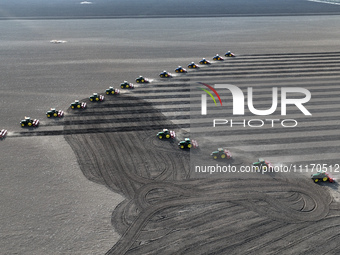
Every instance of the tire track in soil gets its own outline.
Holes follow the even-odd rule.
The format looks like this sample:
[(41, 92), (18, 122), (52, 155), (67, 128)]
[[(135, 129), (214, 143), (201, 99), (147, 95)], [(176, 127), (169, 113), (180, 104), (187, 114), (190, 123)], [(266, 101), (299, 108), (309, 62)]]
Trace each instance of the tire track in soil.
[[(185, 254), (186, 250), (190, 247), (197, 247), (202, 243), (202, 239), (211, 240), (215, 236), (228, 235), (226, 236), (236, 234), (231, 232), (226, 232), (225, 229), (232, 224), (238, 224), (242, 219), (237, 217), (224, 208), (218, 211), (219, 214), (213, 212), (211, 216), (216, 220), (216, 225), (211, 225), (211, 223), (206, 221), (200, 216), (194, 221), (192, 221), (193, 217), (190, 217), (188, 223), (192, 225), (197, 223), (198, 220), (200, 224), (191, 231), (187, 231), (190, 229), (190, 226), (182, 231), (181, 226), (179, 226), (174, 230), (169, 230), (169, 233), (166, 237), (167, 242), (160, 242), (157, 250), (158, 254), (167, 253), (167, 249), (172, 246), (177, 248), (176, 254)], [(134, 248), (130, 251), (135, 254), (147, 254), (153, 251), (154, 247), (150, 245), (140, 245)], [(251, 212), (242, 212), (242, 208), (238, 208), (236, 212), (241, 217), (247, 217), (251, 216)], [(258, 218), (254, 218), (253, 221), (262, 221), (262, 219)], [(168, 226), (169, 221), (165, 223)], [(178, 224), (182, 222), (177, 222)]]
[[(182, 95), (165, 91), (166, 96), (157, 94), (143, 98), (123, 95), (113, 98), (108, 97), (103, 103), (85, 111), (68, 113), (62, 133), (75, 152), (84, 175), (89, 179), (103, 184), (112, 190), (125, 196), (126, 200), (117, 206), (112, 214), (112, 225), (121, 235), (120, 239), (106, 254), (206, 254), (210, 252), (218, 253), (239, 254), (280, 251), (285, 244), (292, 251), (306, 248), (310, 243), (300, 237), (305, 233), (316, 234), (320, 237), (325, 237), (324, 230), (329, 240), (338, 240), (339, 235), (335, 235), (329, 230), (339, 218), (335, 216), (337, 208), (333, 209), (327, 218), (332, 200), (327, 191), (307, 180), (288, 180), (277, 178), (242, 180), (244, 179), (218, 179), (214, 180), (198, 179), (191, 179), (188, 165), (189, 153), (178, 150), (176, 142), (159, 141), (155, 134), (163, 128), (170, 128), (182, 132), (180, 128), (189, 126), (173, 124), (162, 112), (176, 113), (191, 110), (186, 107), (177, 107), (179, 102), (171, 99), (189, 99), (187, 94)], [(281, 82), (291, 76), (301, 79), (308, 76), (333, 76), (338, 67), (340, 56), (329, 53), (318, 57), (313, 54), (292, 54), (288, 56), (268, 55), (266, 60), (259, 56), (243, 56), (216, 66), (189, 73), (186, 79), (175, 77), (170, 83), (150, 84), (150, 88), (171, 88), (171, 82), (182, 81), (172, 87), (186, 86), (189, 79), (215, 77), (218, 70), (225, 71), (233, 64), (241, 66), (243, 61), (242, 71), (225, 73), (224, 77), (237, 77), (241, 74), (250, 74), (247, 78), (263, 76), (261, 63), (268, 61), (276, 63), (278, 70), (272, 64), (271, 74), (264, 75), (261, 79), (275, 78)], [(328, 61), (333, 71), (327, 74), (317, 68), (312, 75), (309, 71)], [(295, 143), (310, 140), (307, 136), (300, 139), (280, 139), (286, 143)], [(297, 61), (302, 61), (309, 64), (311, 68), (299, 69)], [(159, 102), (154, 105), (150, 101), (162, 97), (165, 103)], [(294, 70), (280, 70), (280, 65), (291, 66)], [(274, 139), (265, 139), (258, 141), (262, 144), (270, 143)], [(114, 116), (121, 116), (128, 113), (130, 118), (122, 118), (115, 120)], [(320, 129), (334, 130), (334, 126), (324, 125)], [(176, 119), (188, 119), (187, 114), (181, 114)], [(329, 135), (322, 138), (333, 140), (335, 136)], [(244, 134), (246, 132), (237, 131), (233, 135)], [(163, 105), (167, 107), (161, 109), (154, 108)], [(324, 94), (316, 96), (324, 99)], [(188, 89), (179, 90), (186, 93)], [(136, 91), (135, 95), (142, 94)], [(97, 123), (93, 118), (98, 118)]]
[[(295, 192), (299, 191), (308, 194), (314, 198), (316, 204), (320, 205), (318, 208), (316, 205), (314, 210), (310, 212), (301, 212), (285, 208), (286, 205), (278, 205), (275, 203), (263, 193), (256, 192), (256, 190), (249, 188), (241, 193), (230, 192), (227, 188), (224, 192), (222, 192), (225, 182), (220, 182), (221, 187), (217, 187), (219, 192), (214, 191), (210, 194), (205, 194), (206, 191), (200, 192), (190, 190), (185, 190), (178, 187), (176, 188), (177, 192), (186, 192), (185, 198), (179, 198), (175, 200), (161, 201), (157, 203), (147, 207), (147, 203), (140, 201), (145, 209), (141, 211), (140, 217), (132, 224), (124, 234), (129, 236), (123, 236), (122, 240), (127, 243), (129, 239), (131, 244), (123, 243), (117, 243), (112, 251), (112, 254), (124, 254), (129, 250), (124, 250), (123, 246), (127, 247), (132, 246), (134, 242), (134, 238), (138, 237), (136, 229), (144, 229), (146, 222), (150, 220), (156, 213), (167, 208), (175, 208), (180, 205), (184, 205), (201, 203), (205, 204), (210, 202), (215, 203), (246, 200), (245, 201), (261, 199), (267, 201), (272, 206), (276, 207), (277, 210), (269, 211), (267, 206), (263, 208), (264, 210), (259, 213), (256, 205), (249, 206), (244, 207), (261, 215), (271, 218), (275, 221), (282, 221), (286, 223), (294, 223), (306, 220), (309, 221), (313, 221), (313, 217), (316, 217), (315, 220), (322, 218), (328, 213), (327, 204), (324, 204), (321, 197), (316, 197), (317, 192), (305, 190), (305, 186), (302, 190), (294, 185), (290, 186), (286, 183), (278, 183), (271, 188), (267, 188), (267, 192), (276, 191), (278, 186), (285, 192)], [(142, 193), (148, 193), (148, 190), (145, 186), (143, 192), (140, 191), (138, 195), (143, 201), (145, 197)], [(152, 189), (159, 187), (159, 183), (154, 183), (147, 185)], [(280, 211), (286, 211), (283, 216)], [(190, 226), (195, 230), (196, 226)], [(216, 248), (216, 243), (212, 246)], [(170, 182), (167, 186), (171, 187)], [(248, 194), (251, 190), (251, 195)], [(263, 224), (260, 222), (259, 226)], [(253, 183), (257, 185), (259, 183)]]

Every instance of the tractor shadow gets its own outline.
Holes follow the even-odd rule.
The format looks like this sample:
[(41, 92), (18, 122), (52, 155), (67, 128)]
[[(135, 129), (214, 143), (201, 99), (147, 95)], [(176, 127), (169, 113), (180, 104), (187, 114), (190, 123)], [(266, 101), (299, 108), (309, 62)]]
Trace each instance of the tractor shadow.
[(326, 182), (320, 182), (319, 185), (322, 186), (328, 187), (334, 190), (338, 190), (339, 188), (339, 183), (336, 181), (332, 182), (334, 183)]

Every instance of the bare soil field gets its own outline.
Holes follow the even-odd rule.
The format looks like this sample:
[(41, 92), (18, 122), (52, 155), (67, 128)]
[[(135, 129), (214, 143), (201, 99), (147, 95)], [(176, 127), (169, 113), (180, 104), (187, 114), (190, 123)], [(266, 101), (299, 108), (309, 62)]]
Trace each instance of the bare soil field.
[[(339, 33), (338, 16), (312, 16), (175, 19), (140, 19), (28, 21), (1, 21), (3, 36), (1, 42), (1, 127), (9, 130), (8, 137), (0, 142), (1, 167), (1, 245), (3, 254), (161, 254), (339, 254), (339, 184), (314, 184), (310, 178), (311, 172), (288, 174), (204, 174), (193, 171), (195, 165), (214, 164), (242, 166), (250, 165), (261, 156), (275, 164), (339, 164), (339, 86), (340, 54), (338, 50)], [(198, 89), (199, 82), (235, 84), (245, 91), (247, 87), (253, 86), (257, 107), (266, 109), (271, 103), (271, 87), (304, 87), (312, 93), (312, 99), (306, 105), (313, 115), (304, 117), (295, 108), (289, 108), (289, 118), (296, 118), (300, 124), (294, 129), (275, 128), (251, 129), (218, 127), (211, 132), (211, 119), (202, 118), (200, 112), (202, 91)], [(226, 50), (232, 50), (238, 57), (221, 62), (213, 62), (211, 66), (166, 80), (158, 79), (158, 73), (165, 69), (171, 72), (180, 64), (184, 67), (192, 61), (198, 62), (203, 56), (210, 60), (217, 53), (223, 55)], [(102, 103), (92, 103), (86, 98), (94, 92), (103, 93), (108, 86), (115, 86), (124, 80), (132, 81), (141, 74), (153, 80), (150, 84), (141, 85), (118, 96), (106, 96)], [(219, 147), (228, 147), (234, 156), (234, 161), (214, 161), (209, 154)], [(176, 142), (190, 136), (198, 141), (200, 149), (196, 151), (180, 150)], [(22, 129), (18, 122), (27, 114), (42, 121), (38, 129)], [(65, 118), (56, 120), (48, 120), (44, 114), (51, 106), (65, 110)], [(163, 128), (176, 130), (176, 140), (160, 141), (155, 134)], [(66, 110), (74, 99), (82, 99), (88, 103), (88, 109), (81, 111)], [(209, 117), (229, 117), (208, 98)], [(220, 91), (224, 106), (231, 109), (231, 94)], [(50, 44), (51, 39), (66, 40), (64, 44)], [(280, 118), (280, 105), (271, 118)], [(244, 118), (249, 120), (250, 114), (246, 111)], [(339, 178), (339, 173), (331, 173), (335, 178)]]
[[(158, 80), (134, 89), (127, 95), (106, 96), (105, 102), (92, 103), (88, 101), (88, 110), (68, 110), (68, 117), (59, 125), (64, 125), (64, 129), (60, 131), (75, 152), (82, 171), (89, 180), (103, 185), (127, 198), (112, 212), (112, 225), (122, 237), (106, 254), (266, 254), (277, 253), (336, 254), (340, 251), (338, 231), (339, 226), (340, 204), (329, 194), (338, 184), (322, 186), (315, 184), (306, 176), (293, 177), (285, 174), (248, 176), (240, 174), (231, 178), (221, 175), (217, 178), (202, 176), (193, 172), (190, 163), (190, 153), (194, 160), (208, 161), (207, 155), (215, 144), (203, 131), (193, 133), (201, 144), (201, 150), (193, 154), (179, 149), (176, 141), (164, 141), (157, 138), (155, 134), (163, 128), (176, 129), (178, 140), (189, 135), (190, 121), (195, 122), (194, 128), (207, 128), (197, 114), (196, 123), (188, 108), (190, 100), (190, 84), (196, 86), (195, 79), (219, 81), (227, 77), (236, 80), (239, 74), (263, 84), (274, 75), (276, 82), (287, 83), (288, 78), (291, 86), (298, 84), (311, 89), (314, 98), (322, 98), (326, 92), (328, 99), (321, 104), (327, 107), (328, 116), (337, 115), (336, 100), (329, 99), (337, 95), (337, 84), (331, 82), (340, 65), (338, 53), (306, 54), (259, 56), (240, 56), (231, 62), (215, 63), (209, 67), (164, 81)], [(304, 163), (307, 155), (317, 161), (337, 162), (338, 158), (333, 156), (338, 152), (338, 142), (333, 149), (320, 152), (319, 148), (328, 146), (327, 136), (332, 141), (337, 138), (331, 134), (325, 136), (324, 132), (337, 132), (336, 124), (320, 118), (325, 123), (319, 137), (315, 135), (309, 136), (308, 129), (314, 130), (317, 124), (306, 118), (309, 125), (296, 130), (298, 138), (291, 138), (291, 132), (280, 129), (272, 130), (273, 138), (268, 135), (268, 130), (261, 131), (232, 129), (222, 143), (227, 143), (236, 154), (235, 158), (242, 158), (242, 164), (251, 164), (251, 157), (266, 155), (276, 163), (276, 159), (283, 155), (295, 163)], [(330, 81), (324, 89), (315, 89), (310, 79), (311, 75)], [(256, 145), (267, 144), (272, 147), (277, 143), (276, 152), (265, 147), (249, 150), (254, 142), (248, 137), (256, 137)], [(324, 74), (317, 65), (330, 66)], [(224, 137), (218, 131), (212, 135), (219, 139)], [(269, 69), (263, 67), (261, 62), (271, 65)], [(191, 95), (191, 99), (198, 101), (198, 96)], [(323, 109), (313, 113), (323, 115)], [(292, 159), (298, 154), (300, 160)], [(269, 98), (264, 98), (261, 103), (265, 103)], [(281, 141), (285, 143), (286, 147), (280, 146)], [(307, 73), (311, 65), (312, 74)], [(317, 242), (328, 242), (325, 246)], [(295, 147), (297, 143), (306, 145)], [(46, 131), (47, 136), (53, 131)], [(228, 140), (229, 135), (235, 139)], [(174, 124), (178, 119), (180, 124)]]

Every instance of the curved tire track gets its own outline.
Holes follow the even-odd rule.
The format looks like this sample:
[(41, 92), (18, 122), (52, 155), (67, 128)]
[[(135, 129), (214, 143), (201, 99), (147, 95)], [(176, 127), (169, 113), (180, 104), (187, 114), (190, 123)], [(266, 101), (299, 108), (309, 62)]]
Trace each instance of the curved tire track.
[[(189, 154), (178, 149), (175, 142), (159, 141), (155, 134), (163, 128), (178, 129), (191, 126), (187, 124), (179, 125), (173, 124), (162, 112), (177, 113), (179, 119), (188, 119), (186, 114), (178, 115), (183, 110), (191, 110), (187, 107), (178, 107), (178, 102), (172, 99), (190, 99), (187, 94), (178, 94), (169, 90), (170, 94), (145, 96), (145, 100), (164, 99), (164, 104), (158, 101), (155, 105), (137, 97), (143, 97), (143, 93), (135, 93), (136, 97), (122, 95), (85, 111), (68, 113), (65, 117), (63, 134), (75, 152), (84, 175), (91, 180), (105, 185), (112, 190), (125, 196), (126, 200), (119, 204), (112, 214), (112, 223), (122, 237), (106, 254), (159, 254), (164, 253), (187, 254), (225, 253), (229, 254), (273, 252), (280, 252), (283, 244), (289, 243), (286, 249), (292, 251), (306, 248), (313, 241), (306, 241), (300, 235), (306, 231), (312, 236), (316, 233), (324, 237), (326, 232), (332, 242), (339, 238), (328, 229), (338, 220), (338, 208), (333, 205), (330, 195), (322, 188), (307, 180), (286, 180), (275, 176), (264, 179), (190, 179)], [(313, 54), (292, 54), (288, 56), (269, 55), (261, 60), (262, 56), (244, 56), (244, 66), (242, 59), (213, 66), (188, 73), (185, 79), (175, 77), (173, 81), (149, 85), (150, 89), (158, 87), (171, 88), (171, 82), (180, 81), (175, 87), (181, 87), (192, 79), (216, 76), (216, 71), (225, 70), (231, 65), (240, 66), (242, 70), (230, 72), (217, 77), (237, 77), (242, 74), (251, 74), (247, 79), (254, 77), (258, 79), (263, 74), (261, 62), (276, 63), (271, 66), (271, 74), (261, 77), (265, 79), (273, 77), (279, 80), (290, 76), (305, 77), (311, 70), (316, 71), (309, 76), (333, 76), (340, 64), (339, 52), (332, 57), (328, 54), (318, 57)], [(315, 66), (328, 62), (333, 71), (327, 74)], [(325, 125), (320, 130), (333, 130), (337, 125)], [(297, 65), (307, 62), (310, 67), (302, 69)], [(248, 131), (234, 131), (233, 135), (248, 134)], [(283, 139), (287, 143), (297, 143), (296, 139)], [(258, 143), (270, 143), (273, 139), (267, 138)], [(186, 87), (180, 91), (184, 93), (190, 92)], [(281, 70), (283, 65), (293, 70)], [(117, 122), (113, 116), (120, 116)], [(127, 113), (130, 117), (120, 117)], [(318, 98), (327, 98), (320, 94)], [(166, 106), (160, 110), (157, 106)], [(259, 131), (251, 131), (255, 135)]]

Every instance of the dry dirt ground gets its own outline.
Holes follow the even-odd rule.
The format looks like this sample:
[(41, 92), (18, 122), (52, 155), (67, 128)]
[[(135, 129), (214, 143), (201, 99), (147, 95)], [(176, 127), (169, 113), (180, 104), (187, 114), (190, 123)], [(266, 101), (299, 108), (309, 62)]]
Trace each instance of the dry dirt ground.
[[(339, 19), (335, 16), (282, 17), (189, 19), (172, 19), (36, 21), (2, 21), (1, 26), (4, 36), (1, 41), (1, 127), (10, 130), (8, 137), (1, 142), (1, 245), (5, 254), (165, 254), (339, 254), (339, 193), (337, 184), (315, 184), (309, 179), (311, 172), (287, 174), (195, 174), (194, 165), (213, 164), (243, 166), (250, 165), (259, 157), (264, 157), (276, 165), (318, 163), (339, 164), (339, 73), (340, 54), (337, 50), (339, 38)], [(199, 82), (211, 84), (227, 82), (239, 86), (245, 92), (247, 87), (253, 86), (257, 107), (269, 108), (272, 86), (303, 87), (310, 90), (312, 98), (306, 107), (314, 115), (305, 117), (292, 106), (287, 117), (297, 119), (300, 125), (293, 129), (263, 127), (259, 129), (218, 127), (211, 131), (211, 119), (200, 117), (200, 98), (202, 93)], [(108, 95), (103, 103), (88, 103), (88, 109), (81, 111), (67, 110), (63, 120), (46, 120), (44, 114), (49, 107), (67, 108), (74, 99), (86, 98), (93, 92), (104, 93), (105, 88), (126, 79), (130, 81), (141, 74), (153, 79), (150, 84), (142, 85), (117, 97)], [(211, 59), (217, 52), (221, 55), (230, 48), (238, 57), (165, 80), (157, 79), (157, 73), (164, 69), (171, 71), (179, 64), (184, 66), (192, 61), (198, 62), (202, 56)], [(230, 94), (219, 90), (225, 108), (215, 106), (208, 96), (208, 117), (231, 118), (226, 109), (231, 109)], [(227, 147), (233, 153), (234, 162), (213, 161), (209, 154), (219, 146)], [(176, 142), (189, 135), (200, 143), (200, 151), (180, 151)], [(41, 128), (24, 130), (17, 123), (25, 114), (41, 119)], [(154, 135), (163, 128), (176, 130), (177, 141), (161, 141)], [(50, 39), (62, 39), (68, 42), (63, 44), (50, 44)], [(279, 107), (272, 117), (282, 118)], [(247, 110), (245, 118), (251, 117)]]
[[(200, 162), (213, 162), (209, 154), (214, 147), (226, 145), (234, 154), (236, 164), (250, 164), (259, 156), (264, 156), (274, 163), (286, 163), (303, 164), (307, 162), (337, 163), (339, 150), (338, 121), (334, 119), (339, 115), (338, 104), (339, 89), (336, 81), (340, 67), (340, 53), (336, 52), (305, 53), (262, 55), (243, 55), (196, 70), (167, 80), (155, 79), (150, 84), (140, 85), (128, 94), (116, 95), (107, 95), (104, 102), (88, 102), (88, 108), (83, 110), (69, 110), (64, 120), (50, 124), (64, 126), (62, 131), (32, 131), (29, 135), (63, 135), (74, 151), (84, 175), (90, 180), (103, 185), (126, 198), (112, 212), (112, 225), (122, 237), (106, 254), (295, 254), (336, 254), (340, 253), (339, 240), (340, 204), (337, 200), (337, 185), (318, 185), (313, 183), (307, 173), (296, 175), (274, 174), (259, 175), (253, 172), (252, 177), (240, 174), (230, 178), (223, 174), (212, 177), (195, 173), (191, 165)], [(299, 127), (295, 129), (267, 128), (260, 130), (237, 128), (228, 130), (227, 136), (224, 129), (208, 134), (203, 130), (210, 127), (198, 116), (200, 92), (189, 93), (197, 86), (197, 81), (219, 82), (227, 79), (232, 83), (247, 87), (250, 83), (262, 92), (257, 96), (266, 107), (271, 101), (271, 92), (266, 90), (274, 81), (277, 86), (297, 86), (309, 89), (313, 97), (309, 108), (314, 114), (310, 118), (298, 116)], [(191, 154), (178, 148), (177, 141), (189, 135), (190, 126), (202, 149)], [(177, 131), (177, 139), (169, 141), (159, 140), (155, 134), (164, 127)], [(214, 114), (218, 117), (219, 111), (214, 109)], [(16, 135), (28, 135), (24, 132)]]

